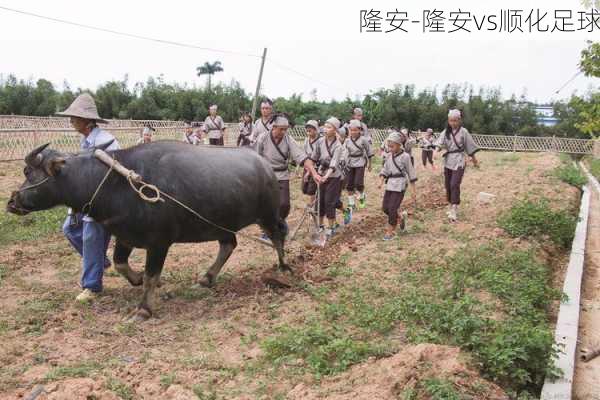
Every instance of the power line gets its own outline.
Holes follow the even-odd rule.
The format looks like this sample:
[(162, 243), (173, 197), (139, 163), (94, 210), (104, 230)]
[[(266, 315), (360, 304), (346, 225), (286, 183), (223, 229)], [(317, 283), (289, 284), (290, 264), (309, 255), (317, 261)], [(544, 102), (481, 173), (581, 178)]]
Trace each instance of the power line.
[(555, 94), (559, 94), (559, 92), (563, 89), (570, 83), (578, 76), (583, 72), (580, 70), (571, 78), (555, 92)]
[(300, 71), (296, 70), (270, 58), (266, 58), (269, 60), (275, 65), (280, 68), (296, 74), (308, 80), (310, 80), (333, 89), (339, 90), (343, 90), (344, 89), (334, 86), (333, 86), (325, 82), (312, 77)]
[(34, 17), (55, 22), (66, 24), (79, 27), (127, 37), (154, 42), (182, 47), (190, 48), (221, 53), (244, 56), (248, 57), (261, 58), (259, 55), (233, 51), (199, 46), (191, 44), (174, 41), (166, 40), (130, 33), (89, 25), (52, 17), (45, 16), (30, 12), (15, 9), (3, 6), (0, 6), (0, 9), (20, 14)]
[[(164, 44), (182, 47), (215, 52), (257, 58), (263, 58), (259, 55), (220, 49), (199, 46), (187, 43), (161, 39), (101, 27), (92, 25), (84, 24), (63, 19), (41, 15), (36, 13), (16, 9), (3, 6), (0, 6), (0, 9), (11, 12), (50, 21), (102, 32), (143, 40)], [(343, 91), (344, 89), (331, 85), (286, 65), (271, 58), (268, 58), (274, 65), (282, 69), (300, 76), (306, 79), (327, 87), (337, 90)]]

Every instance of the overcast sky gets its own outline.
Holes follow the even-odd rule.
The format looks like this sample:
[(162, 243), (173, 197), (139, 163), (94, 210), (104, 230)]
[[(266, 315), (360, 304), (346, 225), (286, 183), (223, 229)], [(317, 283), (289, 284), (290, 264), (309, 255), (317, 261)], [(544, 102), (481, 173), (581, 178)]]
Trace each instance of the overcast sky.
[[(600, 84), (599, 80), (579, 76), (558, 95), (553, 93), (576, 73), (581, 49), (585, 46), (585, 39), (600, 39), (600, 30), (591, 33), (530, 35), (472, 34), (460, 36), (405, 34), (366, 35), (359, 32), (359, 10), (368, 6), (357, 0), (335, 6), (312, 0), (297, 2), (279, 2), (261, 10), (260, 3), (242, 3), (226, 0), (215, 2), (163, 1), (129, 2), (109, 0), (94, 2), (0, 0), (0, 5), (58, 18), (146, 36), (254, 55), (261, 54), (263, 46), (269, 48), (263, 83), (264, 94), (274, 97), (302, 93), (306, 99), (315, 88), (320, 99), (362, 96), (373, 90), (398, 84), (414, 84), (420, 89), (465, 82), (474, 85), (500, 87), (504, 96), (526, 94), (532, 101), (543, 102), (570, 96), (574, 91), (581, 93)], [(73, 87), (94, 88), (103, 82), (128, 76), (131, 84), (162, 74), (166, 81), (192, 85), (204, 85), (207, 78), (195, 76), (195, 67), (207, 61), (221, 60), (225, 71), (214, 76), (214, 81), (228, 82), (234, 78), (249, 92), (254, 92), (260, 63), (259, 58), (192, 49), (118, 36), (17, 14), (0, 9), (0, 75), (12, 74), (25, 79), (47, 78), (61, 88), (64, 79)], [(439, 4), (416, 1), (405, 2), (369, 1), (368, 7), (389, 10), (404, 5), (416, 13)], [(498, 11), (498, 2), (465, 0), (454, 4), (451, 8), (489, 13)], [(502, 3), (503, 8), (515, 7), (528, 9), (543, 7), (552, 11), (570, 2), (539, 1)], [(573, 1), (571, 8), (583, 10), (578, 1)]]

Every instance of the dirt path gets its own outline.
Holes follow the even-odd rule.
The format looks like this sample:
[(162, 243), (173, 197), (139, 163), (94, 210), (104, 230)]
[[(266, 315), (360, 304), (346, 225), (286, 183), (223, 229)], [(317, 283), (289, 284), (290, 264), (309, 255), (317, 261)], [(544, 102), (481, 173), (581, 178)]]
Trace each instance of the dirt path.
[(590, 199), (590, 210), (587, 235), (585, 261), (582, 289), (582, 295), (579, 324), (579, 337), (573, 392), (574, 400), (595, 400), (600, 399), (600, 355), (588, 362), (582, 362), (581, 356), (585, 350), (600, 349), (600, 195), (595, 187), (590, 187), (591, 194)]
[[(295, 398), (301, 398), (301, 388), (318, 390), (320, 383), (307, 371), (280, 371), (275, 375), (259, 363), (263, 351), (260, 344), (283, 325), (301, 329), (321, 305), (313, 298), (314, 292), (336, 294), (344, 288), (392, 279), (414, 267), (415, 250), (444, 256), (467, 244), (474, 245), (497, 239), (513, 242), (497, 226), (496, 217), (516, 199), (530, 194), (546, 196), (562, 206), (577, 205), (577, 191), (548, 174), (561, 161), (553, 154), (481, 153), (482, 170), (467, 169), (458, 223), (450, 225), (445, 221), (441, 177), (419, 167), (418, 209), (411, 209), (407, 232), (388, 242), (382, 241), (385, 218), (380, 210), (382, 193), (375, 187), (377, 170), (367, 177), (368, 208), (356, 214), (353, 224), (323, 250), (307, 249), (308, 234), (301, 230), (296, 241), (289, 244), (289, 259), (299, 273), (291, 289), (274, 290), (263, 283), (260, 277), (277, 261), (274, 252), (243, 238), (218, 280), (216, 287), (212, 290), (192, 288), (197, 276), (204, 273), (217, 251), (216, 243), (175, 245), (168, 256), (156, 306), (156, 317), (140, 326), (125, 325), (122, 320), (136, 306), (141, 294), (140, 288), (132, 288), (111, 269), (105, 277), (105, 291), (92, 306), (82, 307), (75, 304), (80, 261), (56, 227), (54, 233), (39, 239), (0, 246), (0, 399), (20, 399), (40, 383), (51, 393), (36, 399), (78, 399), (90, 395), (97, 399), (213, 398), (224, 399), (283, 399), (296, 387)], [(21, 163), (10, 163), (0, 174), (0, 199), (6, 198), (21, 181)], [(291, 182), (293, 207), (289, 222), (292, 227), (300, 217), (305, 201), (300, 193), (298, 178)], [(401, 356), (387, 363), (384, 358), (376, 369), (392, 376)], [(415, 354), (400, 331), (394, 341), (394, 349), (406, 349), (412, 358)], [(497, 195), (492, 204), (478, 204), (476, 194), (483, 191)], [(144, 254), (136, 249), (132, 256), (133, 268), (141, 269)], [(453, 361), (457, 350), (441, 349)], [(566, 264), (564, 255), (555, 256), (555, 264)], [(347, 378), (362, 375), (360, 364)], [(256, 226), (246, 231), (258, 235)]]

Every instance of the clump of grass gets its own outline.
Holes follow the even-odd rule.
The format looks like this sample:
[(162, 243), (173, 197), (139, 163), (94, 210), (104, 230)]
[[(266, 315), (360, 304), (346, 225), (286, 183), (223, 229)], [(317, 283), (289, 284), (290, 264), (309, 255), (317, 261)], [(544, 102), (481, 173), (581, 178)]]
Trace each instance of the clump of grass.
[(106, 383), (106, 388), (114, 393), (120, 398), (124, 400), (132, 400), (134, 397), (134, 391), (132, 387), (121, 381), (115, 378), (109, 377)]
[(94, 373), (102, 369), (102, 365), (97, 362), (93, 361), (87, 361), (65, 366), (59, 366), (54, 368), (48, 372), (45, 378), (45, 381), (49, 382), (68, 377), (74, 378), (83, 377), (88, 377)]
[(569, 210), (552, 210), (547, 199), (541, 199), (537, 200), (529, 199), (523, 199), (514, 203), (512, 207), (500, 215), (498, 219), (499, 226), (504, 229), (507, 233), (513, 237), (534, 237), (539, 238), (546, 235), (556, 244), (564, 248), (568, 248), (573, 240), (577, 219)]
[(277, 364), (296, 361), (301, 358), (312, 373), (318, 378), (324, 375), (329, 375), (344, 371), (350, 366), (364, 360), (370, 356), (380, 354), (380, 348), (366, 341), (355, 339), (342, 327), (331, 326), (324, 321), (315, 318), (307, 325), (299, 328), (286, 325), (278, 328), (276, 335), (263, 341), (261, 346), (265, 352), (266, 359)]
[(564, 163), (554, 169), (553, 174), (560, 180), (580, 189), (587, 183), (587, 179), (578, 167), (569, 162), (570, 163)]
[(411, 276), (411, 284), (398, 300), (399, 314), (408, 326), (410, 339), (417, 342), (432, 342), (456, 345), (470, 352), (481, 366), (484, 375), (517, 390), (539, 390), (546, 375), (554, 376), (558, 373), (551, 362), (558, 352), (547, 316), (547, 309), (552, 302), (561, 298), (561, 293), (550, 286), (551, 273), (545, 266), (536, 261), (533, 252), (509, 251), (497, 243), (477, 249), (462, 252), (448, 260), (447, 266), (431, 266), (424, 271)]

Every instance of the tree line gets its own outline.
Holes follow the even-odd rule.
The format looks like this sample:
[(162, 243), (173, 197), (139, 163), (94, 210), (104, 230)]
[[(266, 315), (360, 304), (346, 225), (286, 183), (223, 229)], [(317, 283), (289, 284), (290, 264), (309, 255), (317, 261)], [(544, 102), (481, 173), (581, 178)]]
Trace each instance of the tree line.
[[(445, 127), (447, 111), (451, 108), (460, 108), (463, 112), (465, 126), (472, 131), (481, 134), (514, 134), (528, 136), (589, 137), (590, 132), (585, 123), (585, 115), (600, 103), (600, 92), (592, 91), (583, 95), (573, 95), (570, 99), (551, 103), (559, 122), (554, 128), (538, 125), (535, 105), (524, 96), (504, 98), (499, 88), (476, 88), (468, 84), (450, 84), (440, 88), (417, 90), (413, 84), (399, 84), (392, 87), (374, 90), (362, 99), (353, 99), (318, 101), (314, 92), (309, 100), (298, 94), (273, 99), (276, 111), (286, 112), (292, 116), (295, 124), (303, 124), (310, 119), (324, 120), (331, 115), (348, 120), (354, 107), (361, 107), (365, 115), (365, 122), (372, 127), (383, 128), (392, 126), (413, 129), (433, 128), (437, 132)], [(139, 82), (132, 86), (126, 77), (119, 81), (109, 81), (92, 90), (79, 88), (74, 90), (65, 82), (60, 90), (45, 78), (36, 81), (19, 79), (13, 75), (0, 78), (0, 114), (11, 115), (51, 116), (57, 111), (65, 109), (77, 95), (84, 91), (92, 93), (96, 100), (99, 113), (103, 118), (134, 119), (159, 119), (201, 121), (206, 117), (210, 104), (219, 105), (219, 113), (227, 122), (238, 121), (241, 112), (251, 110), (252, 94), (245, 91), (237, 81), (204, 88), (165, 82), (162, 77), (151, 77), (145, 82)]]

